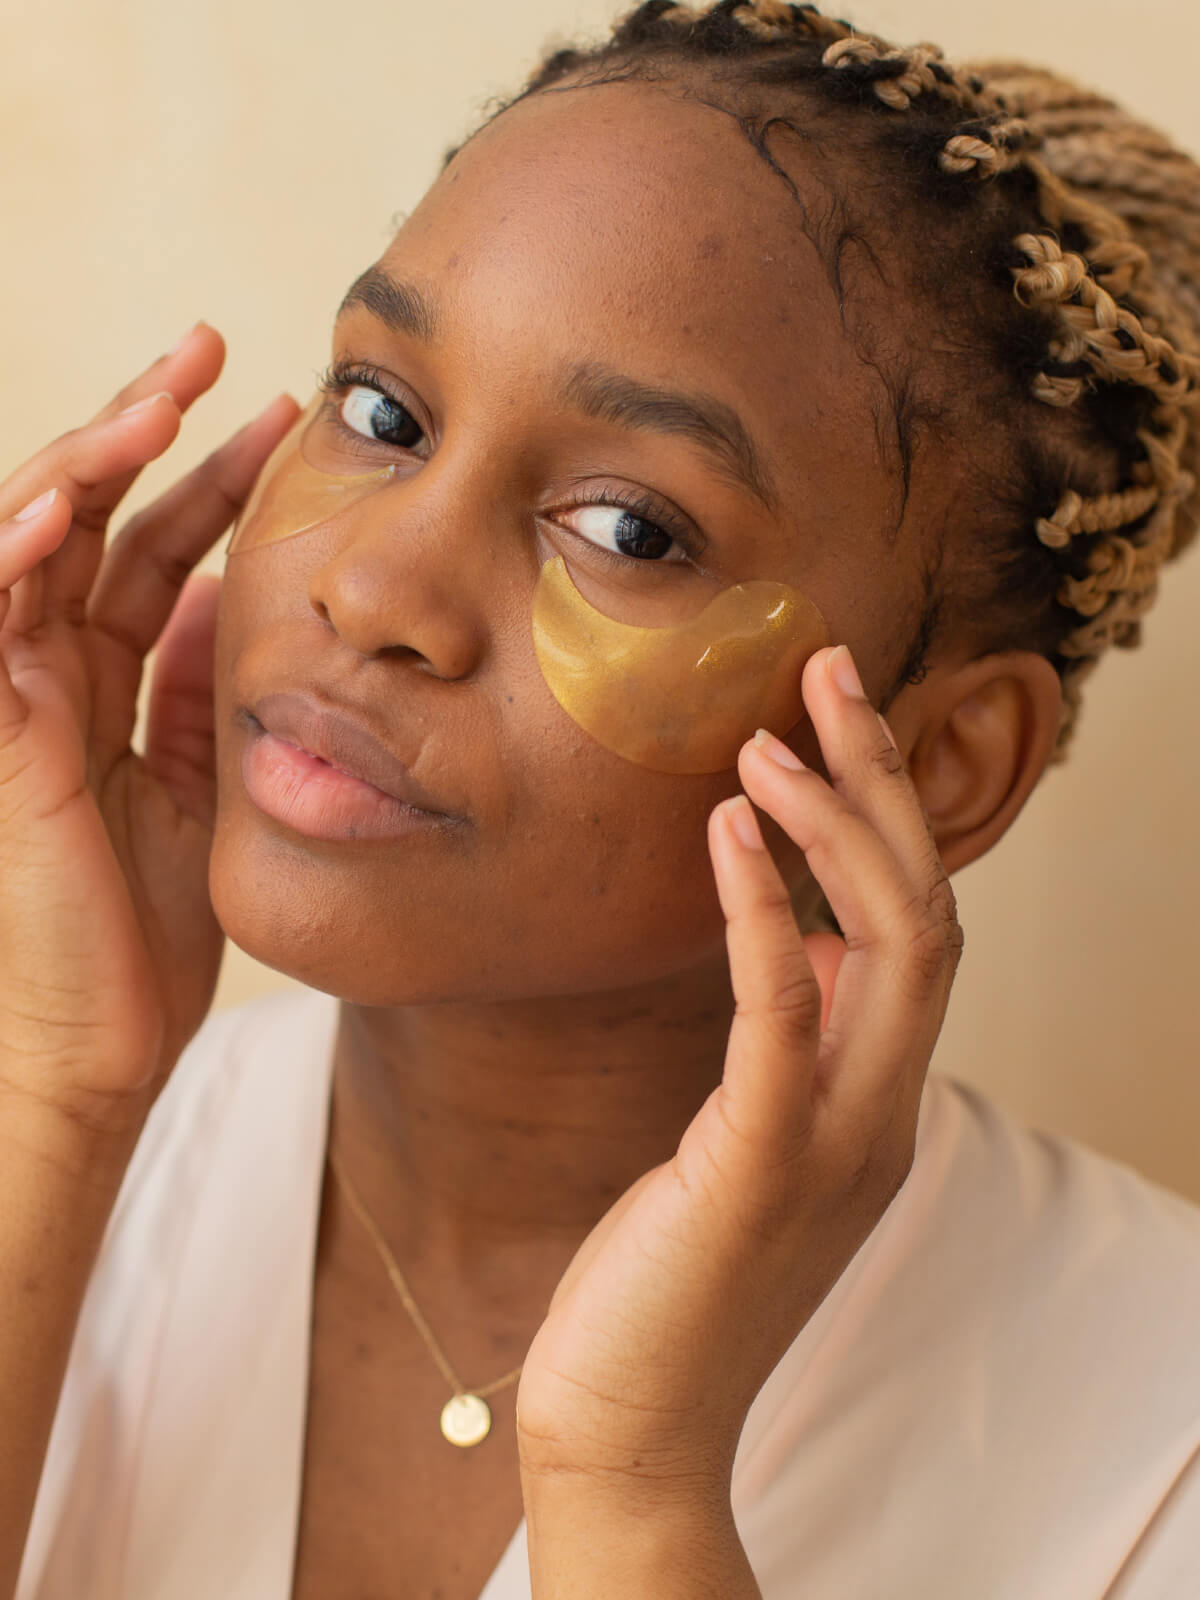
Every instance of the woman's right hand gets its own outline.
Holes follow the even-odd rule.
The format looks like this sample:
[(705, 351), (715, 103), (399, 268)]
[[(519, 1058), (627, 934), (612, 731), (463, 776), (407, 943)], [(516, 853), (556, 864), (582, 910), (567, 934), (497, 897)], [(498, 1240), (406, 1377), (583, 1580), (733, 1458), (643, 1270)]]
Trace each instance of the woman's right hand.
[[(236, 516), (267, 456), (296, 420), (300, 407), (286, 394), (125, 526), (106, 549), (107, 521), (145, 463), (163, 454), (179, 432), (182, 412), (217, 380), (225, 347), (217, 331), (200, 323), (175, 351), (152, 365), (85, 426), (61, 436), (0, 484), (0, 1105), (12, 1093), (103, 1131), (136, 1129), (211, 1005), (224, 942), (208, 896), (208, 866), (214, 810), (212, 664), (219, 577), (187, 575)], [(131, 747), (144, 657), (157, 642), (144, 755)]]

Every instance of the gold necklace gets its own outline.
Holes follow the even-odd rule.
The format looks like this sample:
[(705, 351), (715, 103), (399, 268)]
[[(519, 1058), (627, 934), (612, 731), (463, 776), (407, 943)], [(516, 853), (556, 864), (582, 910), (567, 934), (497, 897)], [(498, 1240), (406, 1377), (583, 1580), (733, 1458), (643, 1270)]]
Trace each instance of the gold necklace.
[(523, 1363), (506, 1375), (481, 1388), (470, 1390), (458, 1378), (415, 1302), (397, 1263), (365, 1205), (344, 1173), (331, 1148), (327, 1152), (329, 1163), (351, 1206), (365, 1227), (384, 1263), (397, 1294), (453, 1393), (442, 1409), (440, 1423), (443, 1436), (455, 1446), (470, 1447), (479, 1443), (489, 1434), (492, 1417), (485, 1399), (520, 1378)]

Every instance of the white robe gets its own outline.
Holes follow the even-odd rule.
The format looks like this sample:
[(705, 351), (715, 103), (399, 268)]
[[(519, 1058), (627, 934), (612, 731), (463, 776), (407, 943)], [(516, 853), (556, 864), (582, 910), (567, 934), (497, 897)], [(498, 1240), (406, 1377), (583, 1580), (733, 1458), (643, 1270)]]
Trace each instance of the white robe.
[[(923, 1100), (913, 1170), (884, 1218), (769, 1378), (747, 1417), (732, 1476), (734, 1516), (766, 1600), (1191, 1600), (1200, 1598), (1200, 1209), (1078, 1145), (1024, 1129), (970, 1089), (931, 1073)], [(27, 1544), (16, 1600), (289, 1600), (296, 1542), (307, 1393), (312, 1284), (338, 1002), (314, 990), (286, 990), (207, 1018), (153, 1110), (118, 1199), (81, 1313)], [(523, 1523), (485, 1586), (481, 1600), (530, 1600)]]

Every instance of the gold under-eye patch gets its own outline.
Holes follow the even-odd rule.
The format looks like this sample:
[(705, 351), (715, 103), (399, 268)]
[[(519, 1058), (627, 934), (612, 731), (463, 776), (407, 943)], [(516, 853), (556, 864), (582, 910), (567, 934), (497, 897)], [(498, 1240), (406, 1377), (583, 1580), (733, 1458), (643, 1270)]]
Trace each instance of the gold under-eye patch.
[(674, 627), (648, 628), (621, 623), (598, 612), (577, 590), (560, 555), (545, 562), (535, 590), (532, 622), (536, 654), (545, 681), (561, 707), (583, 729), (613, 753), (654, 770), (683, 774), (713, 773), (735, 766), (739, 748), (760, 726), (782, 736), (805, 714), (800, 685), (802, 668), (810, 655), (830, 642), (826, 623), (817, 608), (793, 587), (764, 580), (745, 581), (717, 595), (699, 615)]
[(316, 527), (350, 505), (386, 486), (397, 475), (394, 464), (368, 473), (345, 476), (332, 475), (318, 470), (307, 463), (301, 449), (302, 436), (321, 403), (320, 395), (311, 402), (265, 464), (240, 515), (227, 548), (227, 554), (286, 539)]
[[(577, 590), (560, 555), (544, 563), (535, 590), (532, 620), (534, 646), (541, 671), (556, 700), (575, 722), (612, 753), (652, 769), (672, 773), (714, 773), (734, 766), (740, 745), (760, 726), (785, 735), (805, 714), (799, 683), (804, 662), (830, 639), (821, 613), (799, 591), (777, 582), (752, 579), (718, 594), (698, 616), (672, 627), (650, 628), (621, 623), (597, 611)], [(321, 404), (320, 395), (311, 402), (265, 464), (236, 523), (226, 554), (231, 555), (306, 533), (395, 480), (395, 465), (350, 477), (324, 473), (308, 463), (302, 451), (303, 437)]]

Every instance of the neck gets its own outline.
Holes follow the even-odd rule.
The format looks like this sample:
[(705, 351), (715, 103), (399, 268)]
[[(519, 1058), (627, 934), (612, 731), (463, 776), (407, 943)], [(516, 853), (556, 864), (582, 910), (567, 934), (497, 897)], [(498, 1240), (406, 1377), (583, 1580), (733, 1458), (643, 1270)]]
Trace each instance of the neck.
[(591, 1227), (642, 1172), (671, 1158), (686, 1126), (720, 1079), (733, 1006), (724, 962), (647, 989), (484, 1005), (383, 1008), (343, 1004), (335, 1047), (331, 1142), (412, 1283), (454, 1283), (462, 1294), (484, 1301), (503, 1297), (503, 1284), (520, 1282), (535, 1300), (549, 1292)]

